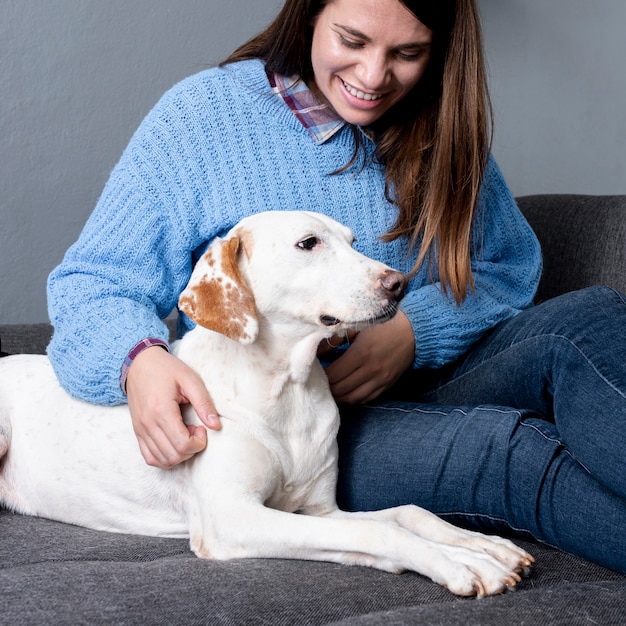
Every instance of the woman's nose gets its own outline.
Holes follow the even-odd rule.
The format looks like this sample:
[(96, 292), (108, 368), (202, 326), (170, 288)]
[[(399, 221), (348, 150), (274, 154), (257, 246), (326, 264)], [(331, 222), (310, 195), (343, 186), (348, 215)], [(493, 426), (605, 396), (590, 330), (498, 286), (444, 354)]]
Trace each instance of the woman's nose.
[(369, 90), (374, 91), (384, 86), (387, 80), (389, 70), (386, 56), (378, 52), (371, 52), (367, 54), (364, 54), (359, 63), (356, 75), (362, 83), (362, 87)]

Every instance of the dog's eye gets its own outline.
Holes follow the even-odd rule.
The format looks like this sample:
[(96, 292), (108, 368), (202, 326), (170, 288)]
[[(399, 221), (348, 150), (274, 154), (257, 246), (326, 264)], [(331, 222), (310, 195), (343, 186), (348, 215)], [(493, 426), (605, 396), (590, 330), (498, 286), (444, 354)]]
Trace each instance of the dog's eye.
[(314, 236), (310, 236), (298, 242), (297, 247), (304, 250), (312, 250), (315, 246), (319, 244), (320, 242), (318, 238)]

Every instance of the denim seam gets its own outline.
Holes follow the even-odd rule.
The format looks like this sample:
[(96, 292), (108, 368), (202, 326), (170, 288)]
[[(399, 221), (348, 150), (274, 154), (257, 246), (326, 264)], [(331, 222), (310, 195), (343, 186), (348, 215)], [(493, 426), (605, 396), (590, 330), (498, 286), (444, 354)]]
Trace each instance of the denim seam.
[[(520, 410), (513, 408), (490, 406), (479, 406), (474, 407), (474, 411), (493, 412), (514, 415), (517, 417), (518, 425), (524, 427), (529, 428), (537, 433), (544, 439), (558, 445), (569, 457), (589, 474), (591, 474), (588, 468), (573, 455), (566, 444), (558, 438), (550, 437), (535, 425), (524, 420)], [(469, 414), (460, 407), (453, 407), (451, 412), (423, 409), (417, 406), (410, 409), (399, 407), (370, 404), (365, 406), (379, 410), (408, 413), (436, 414), (446, 416), (453, 412), (458, 412), (465, 416)], [(525, 533), (539, 540), (529, 529), (513, 527), (506, 519), (486, 514), (455, 511), (456, 512), (437, 513), (441, 516), (459, 515), (469, 518), (486, 519), (507, 524), (512, 531)], [(552, 547), (556, 547), (542, 539), (541, 542)]]
[[(491, 515), (478, 513), (466, 513), (459, 511), (450, 511), (444, 513), (440, 512), (436, 514), (441, 517), (452, 516), (461, 516), (466, 518), (481, 519), (487, 519), (487, 520), (505, 524), (513, 531), (527, 534), (536, 539), (535, 535), (527, 529), (513, 526), (505, 519), (500, 517)], [(541, 543), (545, 543), (543, 539)]]
[[(606, 378), (596, 367), (582, 349), (580, 348), (568, 338), (562, 335), (551, 333), (550, 334), (538, 335), (523, 340), (497, 353), (494, 357), (504, 355), (509, 351), (527, 342), (539, 339), (543, 339), (552, 338), (562, 340), (577, 351), (596, 374), (606, 385), (612, 389), (622, 397), (626, 399), (626, 395)], [(424, 397), (436, 392), (446, 389), (447, 386), (460, 381), (467, 376), (472, 374), (476, 368), (483, 366), (486, 362), (482, 362), (459, 376), (454, 378), (424, 394)]]
[(540, 434), (546, 440), (557, 444), (562, 447), (564, 453), (568, 455), (572, 460), (583, 468), (587, 473), (591, 475), (590, 470), (578, 459), (573, 455), (566, 443), (564, 443), (561, 439), (550, 437), (544, 433), (541, 429), (521, 419), (521, 413), (520, 415), (520, 426), (528, 427), (532, 429), (536, 432)]
[[(505, 414), (512, 414), (517, 416), (519, 425), (530, 428), (539, 434), (545, 439), (561, 446), (567, 455), (589, 473), (591, 472), (583, 463), (572, 454), (567, 445), (560, 439), (548, 436), (540, 429), (524, 420), (520, 411), (513, 408), (509, 408), (493, 406), (479, 406), (474, 407), (474, 410), (486, 412), (489, 411)], [(467, 417), (468, 413), (460, 407), (453, 407), (451, 412), (423, 409), (416, 407), (409, 409), (371, 404), (364, 405), (364, 407), (378, 410), (411, 413), (433, 414), (447, 416), (454, 412), (458, 412)]]
[[(416, 406), (416, 407), (409, 409), (393, 406), (387, 406), (375, 404), (365, 404), (363, 408), (369, 408), (377, 410), (389, 411), (407, 413), (407, 414), (412, 413), (435, 414), (444, 416), (449, 415), (449, 412), (433, 410), (422, 409)], [(452, 407), (453, 411), (457, 411), (466, 416), (467, 416), (467, 412), (460, 407)]]
[[(548, 546), (556, 549), (556, 546), (542, 539), (541, 540), (527, 528), (522, 528), (512, 525), (508, 520), (501, 517), (479, 513), (470, 513), (458, 511), (450, 511), (446, 512), (438, 512), (437, 515), (442, 517), (451, 516), (460, 516), (473, 519), (485, 519), (505, 524), (514, 532), (523, 533)], [(499, 409), (496, 407), (483, 407), (477, 406), (474, 410), (493, 411), (517, 415), (519, 426), (528, 427), (537, 433), (543, 438), (562, 447), (563, 451), (588, 472), (587, 468), (573, 456), (563, 442), (558, 439), (549, 436), (535, 426), (524, 421), (520, 411), (513, 409)]]
[(626, 297), (621, 292), (616, 289), (612, 287), (608, 287), (609, 290), (613, 292), (622, 303), (622, 304), (626, 305)]

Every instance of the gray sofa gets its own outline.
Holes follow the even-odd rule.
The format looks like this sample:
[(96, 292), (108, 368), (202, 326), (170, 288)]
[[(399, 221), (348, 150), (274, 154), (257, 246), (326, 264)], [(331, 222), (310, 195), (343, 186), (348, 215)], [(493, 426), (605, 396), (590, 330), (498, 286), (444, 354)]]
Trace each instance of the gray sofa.
[[(626, 577), (535, 542), (519, 541), (537, 557), (537, 564), (516, 591), (484, 600), (459, 599), (423, 577), (410, 573), (397, 576), (363, 568), (313, 562), (277, 560), (201, 561), (190, 552), (186, 541), (111, 534), (0, 511), (0, 624), (356, 624), (436, 624), (440, 625), (503, 624), (626, 624)], [(518, 202), (543, 243), (546, 269), (537, 298), (541, 301), (562, 292), (594, 284), (607, 284), (626, 292), (626, 196), (543, 196), (520, 197)], [(43, 352), (52, 332), (47, 325), (0, 325), (1, 348), (8, 353)], [(616, 529), (626, 541), (626, 528)]]

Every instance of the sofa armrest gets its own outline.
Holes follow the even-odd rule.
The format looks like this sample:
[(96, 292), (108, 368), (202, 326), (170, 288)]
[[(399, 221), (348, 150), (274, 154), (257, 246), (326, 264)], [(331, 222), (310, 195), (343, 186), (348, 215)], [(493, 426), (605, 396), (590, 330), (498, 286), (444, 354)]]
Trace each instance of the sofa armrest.
[(604, 196), (554, 194), (517, 197), (518, 204), (540, 241), (544, 258), (544, 269), (536, 300), (540, 302), (563, 293), (594, 285), (605, 285), (626, 292), (626, 195)]
[(44, 354), (52, 335), (52, 326), (46, 323), (37, 323), (33, 324), (12, 324), (0, 325), (0, 336), (2, 351), (11, 354)]
[[(51, 325), (47, 323), (37, 323), (33, 324), (10, 324), (0, 325), (0, 331), (1, 351), (10, 354), (45, 354), (48, 345), (52, 337), (53, 329)], [(170, 332), (170, 337), (172, 342), (176, 337), (176, 318), (167, 318), (166, 323)]]

